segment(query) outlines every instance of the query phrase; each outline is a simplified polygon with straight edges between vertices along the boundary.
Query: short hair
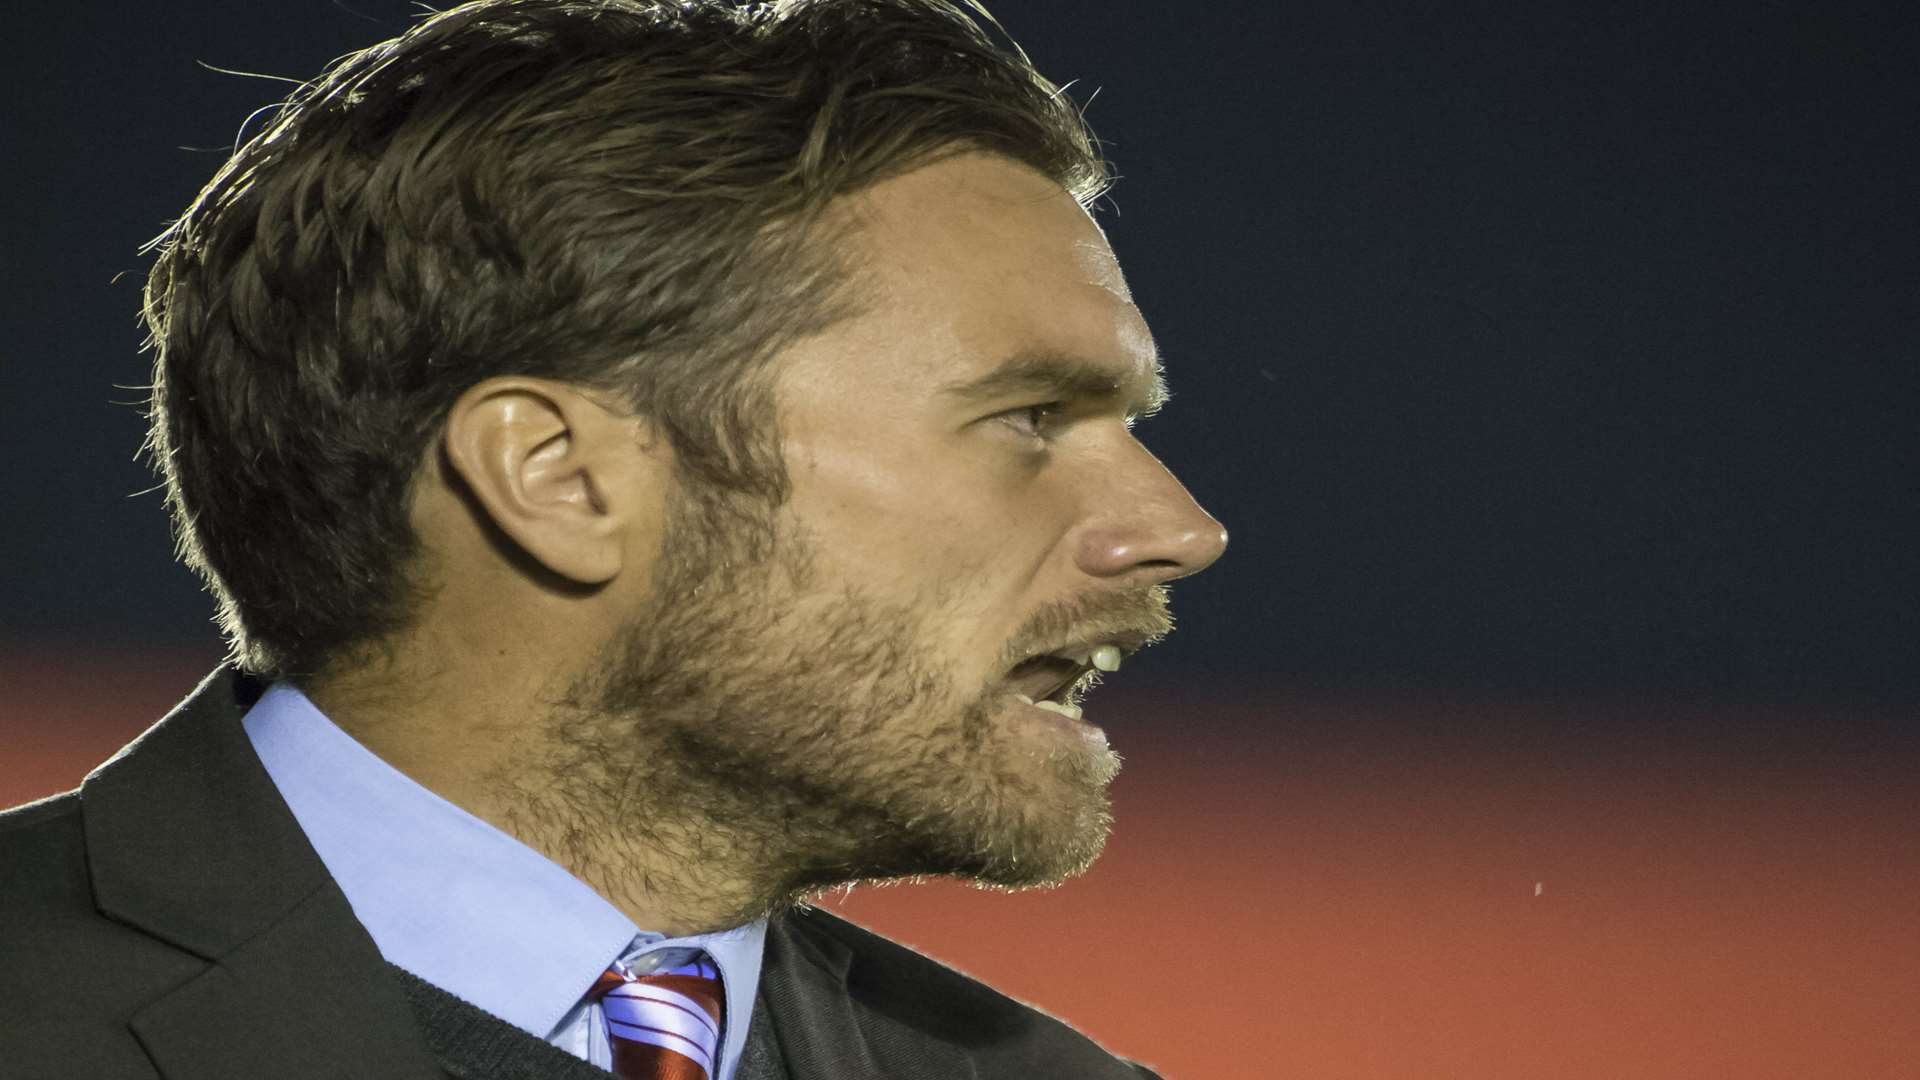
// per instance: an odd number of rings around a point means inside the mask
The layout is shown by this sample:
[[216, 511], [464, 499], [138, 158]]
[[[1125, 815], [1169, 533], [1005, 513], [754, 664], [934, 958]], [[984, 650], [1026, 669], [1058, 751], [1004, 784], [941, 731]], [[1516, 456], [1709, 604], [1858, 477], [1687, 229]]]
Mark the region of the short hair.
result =
[[794, 0], [746, 5], [703, 0], [479, 0], [429, 17], [398, 37], [344, 57], [290, 95], [270, 124], [239, 148], [161, 238], [143, 302], [155, 358], [147, 447], [164, 481], [180, 558], [206, 581], [235, 665], [268, 677], [307, 677], [410, 626], [423, 598], [409, 509], [414, 482], [454, 400], [478, 381], [508, 373], [551, 378], [610, 391], [668, 437], [683, 484], [779, 504], [787, 495], [766, 361], [784, 346], [850, 315], [856, 270], [822, 213], [830, 201], [962, 149], [1001, 154], [1045, 174], [1087, 206], [1105, 190], [1111, 174], [1077, 107], [1038, 71], [973, 0]]

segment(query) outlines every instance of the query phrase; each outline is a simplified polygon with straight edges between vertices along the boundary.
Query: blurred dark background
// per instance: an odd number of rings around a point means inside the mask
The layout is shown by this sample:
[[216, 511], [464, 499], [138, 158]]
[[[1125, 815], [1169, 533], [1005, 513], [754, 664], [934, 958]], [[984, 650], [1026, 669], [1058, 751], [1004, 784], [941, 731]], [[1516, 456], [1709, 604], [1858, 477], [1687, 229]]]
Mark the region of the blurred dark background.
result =
[[[1914, 123], [1920, 109], [1920, 36], [1910, 4], [1605, 5], [1141, 4], [1047, 0], [998, 12], [1040, 65], [1084, 102], [1122, 176], [1103, 218], [1167, 355], [1177, 402], [1142, 433], [1235, 534], [1228, 559], [1178, 590], [1185, 627], [1144, 669], [1166, 680], [1251, 678], [1325, 687], [1632, 690], [1791, 700], [1920, 700], [1915, 418], [1920, 266]], [[288, 87], [199, 65], [302, 79], [333, 57], [402, 30], [418, 7], [399, 0], [296, 0], [159, 5], [91, 0], [23, 12], [8, 113], [6, 312], [7, 489], [0, 633], [11, 640], [213, 644], [207, 604], [171, 559], [159, 497], [136, 453], [147, 364], [134, 314], [147, 261], [135, 251], [181, 211], [217, 166], [244, 118]]]
[[[1142, 751], [1176, 757], [1195, 786], [1154, 805], [1190, 805], [1215, 764], [1272, 763], [1232, 792], [1248, 835], [1339, 851], [1387, 871], [1410, 863], [1402, 832], [1328, 833], [1327, 821], [1398, 821], [1381, 791], [1431, 791], [1421, 815], [1472, 804], [1449, 841], [1485, 855], [1514, 813], [1568, 826], [1528, 851], [1583, 852], [1649, 890], [1562, 928], [1591, 943], [1598, 913], [1661, 910], [1651, 865], [1706, 866], [1719, 842], [1625, 856], [1576, 828], [1633, 799], [1645, 810], [1606, 836], [1699, 826], [1703, 798], [1762, 841], [1740, 863], [1810, 878], [1806, 850], [1851, 853], [1862, 889], [1912, 892], [1920, 862], [1908, 834], [1920, 751], [1920, 565], [1916, 497], [1920, 250], [1915, 118], [1920, 115], [1920, 16], [1901, 3], [1607, 4], [1147, 3], [1027, 0], [996, 12], [1042, 68], [1084, 103], [1122, 177], [1101, 216], [1166, 353], [1175, 402], [1140, 432], [1235, 536], [1223, 562], [1174, 590], [1183, 630], [1113, 682], [1163, 694], [1180, 719], [1214, 718], [1212, 743], [1114, 708]], [[206, 600], [172, 558], [159, 493], [141, 460], [140, 247], [181, 211], [222, 160], [244, 118], [289, 88], [202, 65], [304, 79], [333, 57], [402, 31], [418, 7], [398, 0], [208, 0], [184, 6], [93, 0], [16, 11], [6, 152], [4, 516], [0, 539], [0, 720], [18, 797], [62, 788], [180, 693], [220, 652]], [[1744, 922], [1754, 971], [1780, 971], [1768, 943], [1803, 932], [1804, 956], [1826, 956], [1833, 919], [1856, 918], [1855, 986], [1896, 1001], [1917, 990], [1912, 913], [1876, 921], [1800, 895], [1806, 920]], [[51, 765], [52, 708], [106, 698], [118, 704], [116, 727]], [[1920, 1050], [1911, 1028], [1841, 1025], [1827, 997], [1800, 1012], [1848, 1043]], [[1301, 789], [1303, 763], [1353, 781], [1308, 807], [1258, 792]], [[1397, 1075], [1387, 1060], [1327, 1053], [1315, 1075]], [[1576, 1075], [1579, 1049], [1548, 1040], [1531, 1075]], [[1731, 1059], [1680, 1055], [1672, 1075], [1726, 1075]], [[1439, 1075], [1468, 1060], [1435, 1050], [1404, 1075]], [[1795, 1075], [1886, 1076], [1859, 1058]], [[1782, 1063], [1785, 1041], [1742, 1061], [1742, 1076]], [[129, 669], [156, 673], [123, 695], [99, 689]], [[1595, 1055], [1618, 1067], [1620, 1042], [1587, 1030]], [[1360, 1030], [1401, 1022], [1389, 1011], [1343, 1017]], [[1380, 986], [1353, 986], [1355, 1002], [1396, 1001]], [[1461, 955], [1519, 940], [1495, 928]], [[1791, 893], [1758, 873], [1748, 897]], [[1287, 874], [1263, 887], [1308, 890], [1313, 879]], [[1432, 926], [1431, 907], [1401, 910], [1410, 927]], [[1359, 938], [1327, 965], [1352, 966]], [[1699, 892], [1699, 927], [1718, 918]]]

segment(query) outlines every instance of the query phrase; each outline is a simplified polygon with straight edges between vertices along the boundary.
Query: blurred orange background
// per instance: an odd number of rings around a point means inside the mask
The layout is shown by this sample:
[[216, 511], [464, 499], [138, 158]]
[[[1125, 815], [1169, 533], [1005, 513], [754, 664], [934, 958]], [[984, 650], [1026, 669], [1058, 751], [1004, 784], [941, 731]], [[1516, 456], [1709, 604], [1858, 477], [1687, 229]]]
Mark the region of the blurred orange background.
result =
[[[1920, 1078], [1920, 799], [1910, 719], [1884, 710], [1643, 701], [1493, 701], [1213, 688], [1209, 696], [1131, 688], [1118, 679], [1089, 705], [1128, 762], [1114, 789], [1117, 830], [1095, 870], [1056, 891], [1008, 896], [946, 884], [861, 889], [830, 899], [832, 907], [1035, 1003], [1171, 1078]], [[206, 656], [11, 650], [0, 658], [0, 806], [63, 790], [158, 717], [212, 665]]]

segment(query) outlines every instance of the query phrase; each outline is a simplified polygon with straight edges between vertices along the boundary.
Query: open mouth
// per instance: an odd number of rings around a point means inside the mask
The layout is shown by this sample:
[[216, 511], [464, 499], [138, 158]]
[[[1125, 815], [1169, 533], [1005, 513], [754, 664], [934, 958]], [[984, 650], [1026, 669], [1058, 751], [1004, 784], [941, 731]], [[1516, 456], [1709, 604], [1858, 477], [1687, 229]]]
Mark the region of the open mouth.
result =
[[1076, 689], [1090, 689], [1098, 677], [1090, 677], [1094, 671], [1108, 673], [1118, 671], [1127, 655], [1158, 639], [1146, 634], [1120, 633], [1097, 639], [1089, 639], [1031, 656], [1016, 665], [1006, 674], [1005, 683], [1026, 704], [1078, 721], [1082, 719], [1081, 708], [1070, 700]]
[[1006, 681], [1011, 688], [1035, 702], [1050, 701], [1060, 704], [1066, 703], [1070, 691], [1094, 666], [1090, 663], [1083, 664], [1059, 656], [1043, 655], [1029, 659], [1013, 668]]

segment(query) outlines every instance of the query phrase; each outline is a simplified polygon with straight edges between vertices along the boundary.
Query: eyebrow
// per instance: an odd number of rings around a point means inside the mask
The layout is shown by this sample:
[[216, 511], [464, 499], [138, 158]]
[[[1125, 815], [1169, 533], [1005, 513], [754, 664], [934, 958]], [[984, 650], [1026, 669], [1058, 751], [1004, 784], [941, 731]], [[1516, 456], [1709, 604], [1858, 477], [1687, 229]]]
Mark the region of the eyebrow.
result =
[[1129, 420], [1154, 414], [1165, 404], [1169, 397], [1160, 359], [1154, 356], [1150, 376], [1142, 378], [1132, 372], [1118, 373], [1112, 366], [1074, 355], [1048, 350], [1033, 350], [1016, 353], [983, 376], [942, 385], [941, 394], [963, 402], [979, 404], [1026, 395], [1041, 394], [1066, 400], [1108, 402], [1124, 400]]

